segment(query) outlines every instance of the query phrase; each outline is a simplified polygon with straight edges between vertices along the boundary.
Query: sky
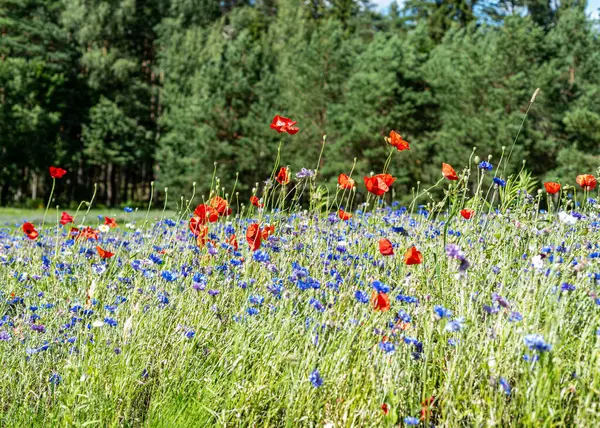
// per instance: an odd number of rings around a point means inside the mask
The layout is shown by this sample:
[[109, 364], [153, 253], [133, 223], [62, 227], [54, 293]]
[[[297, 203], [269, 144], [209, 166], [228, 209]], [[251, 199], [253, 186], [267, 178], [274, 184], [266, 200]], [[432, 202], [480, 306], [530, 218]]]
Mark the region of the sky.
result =
[[[595, 19], [600, 19], [599, 11], [598, 10], [600, 7], [600, 0], [588, 0], [588, 13]], [[376, 5], [376, 8], [383, 11], [386, 10], [393, 0], [371, 0], [372, 3]], [[402, 4], [403, 0], [397, 0], [398, 4]]]

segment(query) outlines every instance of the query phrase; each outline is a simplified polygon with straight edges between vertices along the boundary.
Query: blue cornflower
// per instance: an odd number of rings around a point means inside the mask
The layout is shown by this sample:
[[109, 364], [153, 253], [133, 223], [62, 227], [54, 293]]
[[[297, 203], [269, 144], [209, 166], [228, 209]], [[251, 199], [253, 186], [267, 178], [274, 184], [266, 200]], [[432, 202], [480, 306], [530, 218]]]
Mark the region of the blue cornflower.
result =
[[0, 341], [9, 341], [11, 338], [10, 334], [8, 332], [4, 331], [0, 331]]
[[444, 330], [447, 332], [457, 332], [461, 330], [462, 330], [464, 322], [464, 318], [456, 318], [455, 320], [449, 321], [446, 325]]
[[570, 291], [574, 291], [576, 287], [574, 285], [564, 282], [561, 286], [561, 291], [565, 291], [569, 292]]
[[166, 292], [162, 292], [157, 295], [157, 299], [158, 298], [160, 304], [165, 305], [169, 304], [169, 300], [168, 296]]
[[324, 382], [318, 370], [316, 369], [311, 372], [309, 376], [309, 380], [313, 385], [316, 389], [323, 385]]
[[259, 311], [258, 309], [253, 307], [250, 307], [246, 309], [247, 314], [251, 316], [256, 315], [260, 312]]
[[478, 167], [483, 170], [487, 170], [490, 171], [493, 169], [493, 165], [489, 162], [485, 161], [483, 161], [479, 163]]
[[62, 377], [57, 373], [52, 373], [49, 379], [49, 383], [56, 385], [58, 385], [61, 383], [62, 379]]
[[258, 250], [258, 251], [253, 252], [253, 259], [258, 262], [267, 262], [270, 260], [269, 255], [268, 253], [262, 250]]
[[515, 322], [522, 321], [523, 317], [519, 312], [511, 312], [508, 318], [508, 321], [511, 322]]
[[498, 177], [494, 177], [493, 180], [493, 182], [497, 185], [501, 187], [504, 187], [506, 185], [506, 181]]
[[92, 269], [96, 275], [101, 275], [106, 272], [107, 268], [105, 264], [96, 263], [98, 264], [92, 264]]
[[195, 335], [195, 331], [190, 329], [185, 332], [185, 336], [190, 339], [194, 337]]
[[377, 280], [374, 280], [371, 285], [378, 293], [387, 293], [390, 291], [390, 287]]
[[511, 391], [511, 389], [510, 385], [507, 380], [503, 377], [502, 376], [499, 380], [499, 383], [503, 390], [506, 395], [510, 395]]
[[168, 271], [162, 271], [160, 276], [168, 282], [172, 282], [177, 280], [177, 278], [178, 278], [176, 273]]
[[129, 207], [125, 207], [124, 210], [125, 212], [129, 213], [133, 212], [133, 209]]
[[322, 302], [317, 299], [313, 298], [312, 297], [309, 301], [309, 304], [314, 307], [313, 308], [319, 312], [323, 312], [325, 311], [325, 307]]
[[369, 301], [369, 296], [363, 291], [359, 290], [355, 292], [355, 299], [361, 303], [368, 303]]
[[379, 348], [387, 353], [391, 353], [395, 352], [395, 346], [393, 343], [389, 342], [380, 342], [379, 344]]
[[409, 416], [404, 418], [404, 423], [409, 426], [415, 426], [419, 424], [419, 419], [415, 417], [411, 417]]
[[259, 295], [251, 295], [249, 298], [249, 302], [254, 305], [260, 306], [262, 305], [264, 301], [264, 297], [263, 297]]
[[531, 350], [535, 350], [541, 352], [551, 351], [552, 346], [544, 341], [544, 339], [541, 335], [537, 334], [529, 334], [524, 337], [524, 341], [527, 347]]
[[118, 323], [115, 319], [109, 317], [105, 317], [103, 322], [112, 327], [116, 327]]
[[434, 307], [434, 311], [439, 319], [447, 318], [451, 318], [453, 314], [454, 313], [450, 310], [440, 305], [435, 305]]
[[412, 304], [418, 303], [418, 299], [416, 297], [412, 296], [405, 295], [399, 294], [400, 295], [396, 296], [396, 300], [400, 302]]
[[412, 322], [412, 319], [410, 315], [406, 312], [402, 310], [401, 309], [398, 313], [398, 319], [403, 322], [408, 323]]
[[151, 254], [149, 257], [149, 258], [154, 264], [161, 265], [163, 262], [163, 260], [158, 256], [154, 254]]

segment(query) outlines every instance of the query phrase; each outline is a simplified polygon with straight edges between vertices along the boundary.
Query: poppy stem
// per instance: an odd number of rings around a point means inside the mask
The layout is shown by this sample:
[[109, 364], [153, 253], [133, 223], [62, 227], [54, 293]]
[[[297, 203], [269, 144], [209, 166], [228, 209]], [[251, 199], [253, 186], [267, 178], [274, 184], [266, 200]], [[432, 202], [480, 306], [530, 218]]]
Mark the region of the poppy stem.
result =
[[144, 227], [146, 226], [148, 222], [148, 218], [150, 210], [152, 205], [154, 190], [154, 183], [153, 180], [150, 184], [151, 187], [150, 192], [150, 197], [147, 211], [144, 223]]
[[409, 211], [412, 215], [412, 211], [414, 208], [415, 202], [422, 196], [426, 194], [431, 190], [437, 187], [441, 182], [445, 180], [445, 178], [443, 177], [437, 181], [434, 185], [426, 189], [416, 196], [411, 203]]
[[506, 167], [508, 164], [512, 154], [514, 147], [523, 127], [526, 120], [528, 116], [530, 110], [536, 98], [532, 98], [529, 104], [522, 121], [514, 140], [513, 141], [512, 145], [510, 150], [503, 168], [502, 176], [506, 175], [505, 174]]
[[93, 202], [95, 198], [97, 191], [97, 183], [94, 183], [94, 191], [92, 197], [87, 205], [88, 207], [82, 221], [83, 224], [91, 208]]
[[55, 188], [56, 179], [54, 177], [53, 180], [50, 196], [48, 200], [41, 226], [40, 232], [42, 232], [44, 227], [45, 221], [46, 216], [49, 209], [50, 204], [52, 200], [53, 195]]
[[323, 135], [321, 148], [318, 160], [315, 171], [315, 179], [318, 174], [319, 168], [321, 164], [322, 155], [324, 151], [324, 148], [326, 140], [327, 135]]
[[383, 172], [384, 174], [387, 173], [388, 168], [391, 161], [392, 156], [394, 152], [394, 148], [392, 147], [391, 151], [390, 149], [390, 154], [389, 154], [387, 159], [384, 165]]

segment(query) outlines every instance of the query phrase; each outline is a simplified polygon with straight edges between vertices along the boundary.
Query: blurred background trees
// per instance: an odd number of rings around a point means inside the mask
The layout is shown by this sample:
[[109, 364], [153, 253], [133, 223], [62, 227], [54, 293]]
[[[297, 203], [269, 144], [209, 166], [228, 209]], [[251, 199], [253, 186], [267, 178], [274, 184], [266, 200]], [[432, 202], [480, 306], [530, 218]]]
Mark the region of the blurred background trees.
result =
[[464, 166], [475, 146], [482, 159], [491, 154], [497, 163], [503, 146], [510, 146], [534, 89], [541, 88], [506, 172], [518, 171], [525, 159], [527, 168], [541, 179], [573, 181], [576, 173], [594, 173], [600, 162], [600, 31], [586, 12], [587, 3], [574, 0], [555, 2], [535, 0], [409, 0], [401, 5], [394, 3], [383, 13], [364, 0], [0, 0], [0, 205], [39, 204], [51, 188], [47, 168], [52, 164], [68, 169], [59, 201], [64, 204], [90, 198], [94, 183], [98, 183], [98, 202], [109, 205], [134, 204], [148, 199], [153, 179], [158, 190], [168, 186], [170, 198], [190, 197], [194, 181], [200, 195], [209, 189], [215, 161], [222, 184], [230, 189], [239, 173], [238, 189], [245, 198], [256, 183], [264, 181], [270, 173], [281, 137], [267, 126], [276, 113], [295, 119], [302, 130], [292, 138], [284, 136], [282, 162], [295, 170], [315, 167], [324, 133], [328, 135], [320, 172], [332, 187], [339, 172], [349, 172], [356, 157], [356, 177], [381, 170], [388, 152], [382, 138], [395, 128], [411, 143], [411, 150], [393, 158], [391, 172], [399, 178], [394, 187], [397, 196], [408, 195], [415, 181], [432, 182], [438, 179], [441, 161]]

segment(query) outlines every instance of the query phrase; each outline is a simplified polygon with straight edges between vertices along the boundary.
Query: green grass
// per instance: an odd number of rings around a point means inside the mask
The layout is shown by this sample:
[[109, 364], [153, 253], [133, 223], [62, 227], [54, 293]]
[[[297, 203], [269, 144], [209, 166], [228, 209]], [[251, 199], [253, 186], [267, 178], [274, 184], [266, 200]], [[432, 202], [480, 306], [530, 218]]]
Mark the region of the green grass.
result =
[[[469, 221], [456, 215], [462, 190], [452, 183], [448, 206], [428, 205], [428, 216], [369, 205], [367, 217], [356, 212], [349, 222], [331, 223], [325, 214], [246, 212], [209, 225], [218, 252], [196, 247], [184, 214], [165, 213], [174, 223], [152, 223], [143, 227], [145, 213], [89, 212], [87, 225], [98, 226], [97, 214], [116, 216], [119, 227], [100, 234], [99, 242], [82, 239], [72, 241], [50, 215], [37, 242], [29, 241], [18, 228], [0, 230], [0, 332], [9, 333], [10, 340], [0, 340], [0, 419], [5, 426], [325, 426], [397, 426], [406, 417], [419, 417], [423, 401], [433, 396], [436, 402], [423, 426], [595, 426], [600, 425], [600, 305], [596, 302], [599, 228], [595, 207], [588, 205], [585, 216], [572, 225], [559, 221], [555, 214], [540, 213], [541, 196], [516, 198], [508, 209], [487, 215], [483, 200], [468, 203], [478, 214]], [[244, 239], [247, 226], [255, 216], [275, 226], [277, 232], [253, 255]], [[376, 279], [390, 286], [391, 309], [385, 313], [357, 300], [355, 293], [361, 289], [370, 296]], [[3, 210], [0, 215], [6, 222], [40, 221], [40, 212]], [[471, 264], [465, 272], [459, 271], [459, 261], [446, 256], [445, 244], [457, 244]], [[529, 334], [540, 334], [553, 348], [547, 352], [531, 351], [523, 339]], [[414, 244], [425, 258], [421, 265], [405, 265], [402, 254]], [[395, 246], [395, 256], [385, 257], [378, 253], [378, 239], [387, 236]], [[295, 261], [320, 285], [306, 288], [292, 266]], [[238, 255], [222, 246], [228, 239], [233, 227], [241, 247]], [[96, 244], [117, 255], [104, 263], [96, 254]], [[310, 381], [310, 373], [317, 368], [325, 383], [317, 389]], [[449, 319], [436, 317], [435, 306], [440, 304], [454, 313]], [[109, 317], [117, 321], [116, 327], [93, 325]], [[393, 343], [396, 351], [387, 354], [379, 344]], [[510, 395], [498, 384], [501, 377], [511, 386]], [[178, 276], [173, 282], [160, 276], [167, 271]], [[457, 332], [450, 328], [459, 317], [464, 320]], [[574, 286], [573, 291], [560, 291], [563, 282]], [[254, 255], [268, 255], [269, 261], [254, 261]], [[263, 304], [253, 303], [250, 296], [263, 296]], [[61, 376], [58, 385], [50, 382], [54, 373]], [[33, 330], [33, 325], [45, 325], [44, 333]], [[149, 218], [160, 218], [163, 213], [152, 211]], [[281, 281], [282, 289], [275, 293], [273, 286]], [[195, 286], [193, 275], [204, 273]], [[381, 409], [384, 402], [390, 410], [387, 416]], [[399, 318], [412, 318], [400, 327]], [[517, 311], [523, 320], [512, 321]]]

